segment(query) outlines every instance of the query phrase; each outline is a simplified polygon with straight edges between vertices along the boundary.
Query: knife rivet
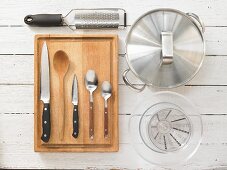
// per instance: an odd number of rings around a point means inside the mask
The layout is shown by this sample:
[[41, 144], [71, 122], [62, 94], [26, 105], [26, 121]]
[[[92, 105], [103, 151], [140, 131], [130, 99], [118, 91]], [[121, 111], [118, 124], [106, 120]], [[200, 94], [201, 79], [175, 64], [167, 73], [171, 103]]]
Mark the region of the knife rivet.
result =
[[44, 110], [47, 110], [47, 108], [44, 108]]
[[74, 136], [75, 135], [78, 133], [74, 132]]
[[44, 121], [44, 124], [47, 124], [47, 121]]
[[44, 133], [44, 137], [47, 137], [46, 133], [45, 135]]
[[77, 121], [74, 121], [74, 123], [77, 123]]
[[77, 109], [74, 109], [74, 111], [77, 111]]
[[107, 112], [104, 113], [107, 114]]

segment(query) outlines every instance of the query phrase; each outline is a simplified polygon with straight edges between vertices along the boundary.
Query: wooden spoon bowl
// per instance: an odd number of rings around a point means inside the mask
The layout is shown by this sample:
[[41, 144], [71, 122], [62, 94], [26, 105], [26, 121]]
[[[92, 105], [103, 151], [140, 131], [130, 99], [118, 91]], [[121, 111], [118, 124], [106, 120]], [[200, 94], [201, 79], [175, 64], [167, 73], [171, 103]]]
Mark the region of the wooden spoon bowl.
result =
[[55, 70], [59, 73], [57, 74], [64, 76], [68, 70], [69, 66], [69, 59], [67, 55], [64, 51], [60, 50], [55, 53], [53, 62]]

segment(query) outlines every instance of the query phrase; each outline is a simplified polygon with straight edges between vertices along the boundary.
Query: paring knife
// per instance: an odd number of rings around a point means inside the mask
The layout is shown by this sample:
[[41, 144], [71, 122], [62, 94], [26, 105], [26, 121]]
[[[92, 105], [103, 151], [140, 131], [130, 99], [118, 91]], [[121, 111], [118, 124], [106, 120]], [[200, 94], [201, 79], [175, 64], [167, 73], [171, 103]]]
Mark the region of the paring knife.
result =
[[43, 101], [44, 104], [42, 118], [42, 133], [41, 140], [44, 142], [48, 142], [50, 137], [51, 126], [50, 119], [50, 88], [49, 69], [49, 63], [48, 50], [46, 42], [43, 43], [43, 44], [41, 56], [41, 87], [40, 92], [41, 90], [41, 95], [40, 100]]
[[73, 111], [73, 131], [72, 136], [75, 138], [77, 138], [79, 133], [79, 122], [78, 107], [78, 88], [76, 75], [74, 75], [72, 90], [72, 102], [74, 106]]

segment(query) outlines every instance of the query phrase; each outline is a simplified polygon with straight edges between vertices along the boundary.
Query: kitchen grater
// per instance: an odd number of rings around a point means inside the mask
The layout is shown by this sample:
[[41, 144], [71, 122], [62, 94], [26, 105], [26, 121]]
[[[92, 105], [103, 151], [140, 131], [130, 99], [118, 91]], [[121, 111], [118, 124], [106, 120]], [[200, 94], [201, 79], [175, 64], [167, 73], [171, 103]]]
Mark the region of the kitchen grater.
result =
[[32, 26], [44, 26], [42, 27], [51, 26], [62, 26], [66, 25], [67, 26], [71, 29], [73, 30], [78, 29], [103, 29], [110, 28], [115, 29], [120, 28], [124, 28], [127, 26], [126, 21], [126, 12], [124, 9], [118, 8], [95, 8], [91, 9], [72, 9], [66, 16], [62, 16], [62, 14], [46, 14], [28, 15], [24, 18], [24, 22], [29, 25]]

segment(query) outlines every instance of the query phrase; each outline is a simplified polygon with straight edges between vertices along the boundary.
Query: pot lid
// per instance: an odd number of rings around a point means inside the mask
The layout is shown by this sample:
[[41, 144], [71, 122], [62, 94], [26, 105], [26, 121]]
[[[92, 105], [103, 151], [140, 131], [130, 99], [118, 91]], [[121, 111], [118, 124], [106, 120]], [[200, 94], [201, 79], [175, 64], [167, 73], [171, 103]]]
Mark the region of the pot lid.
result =
[[194, 76], [198, 71], [205, 55], [205, 45], [203, 37], [203, 34], [198, 25], [201, 22], [196, 21], [197, 17], [196, 15], [188, 15], [179, 11], [171, 9], [157, 9], [149, 12], [140, 17], [133, 25], [127, 36], [126, 45], [127, 56], [126, 58], [129, 66], [133, 73], [146, 84], [162, 88], [170, 88], [179, 86], [184, 84], [194, 77]]

